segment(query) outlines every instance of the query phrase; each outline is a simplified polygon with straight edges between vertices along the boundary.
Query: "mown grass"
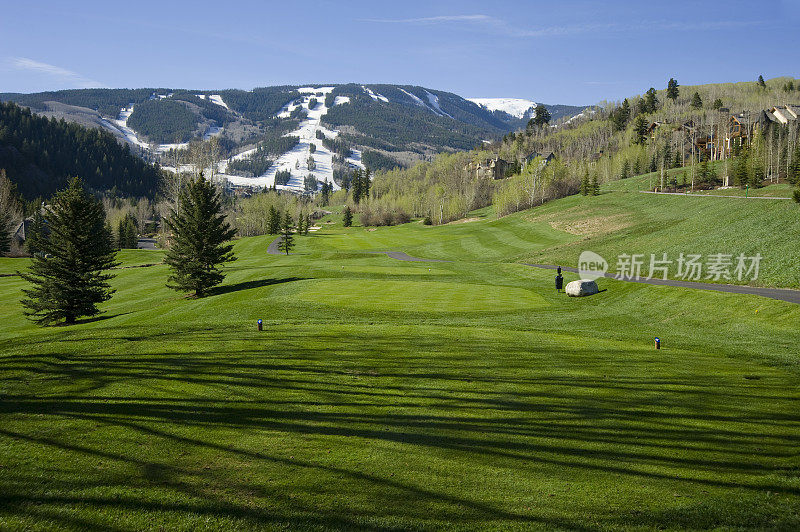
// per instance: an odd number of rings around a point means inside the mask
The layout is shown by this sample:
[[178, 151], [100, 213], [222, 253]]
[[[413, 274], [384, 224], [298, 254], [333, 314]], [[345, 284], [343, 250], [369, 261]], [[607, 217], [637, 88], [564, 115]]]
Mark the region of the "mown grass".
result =
[[[156, 263], [162, 252], [127, 251], [113, 284], [117, 292], [100, 317], [71, 327], [37, 328], [23, 318], [18, 301], [23, 282], [17, 277], [0, 277], [0, 528], [205, 529], [529, 529], [800, 528], [800, 365], [798, 361], [800, 306], [756, 297], [601, 280], [604, 293], [576, 300], [554, 293], [551, 273], [509, 262], [526, 251], [566, 245], [581, 238], [552, 227], [548, 221], [530, 221], [534, 213], [435, 228], [415, 224], [369, 231], [332, 225], [299, 241], [291, 256], [267, 256], [268, 237], [240, 239], [224, 285], [207, 298], [192, 300], [165, 288], [166, 266], [123, 267]], [[454, 263], [402, 263], [372, 251], [390, 249]], [[651, 199], [640, 205], [633, 194], [623, 202], [606, 204], [608, 210], [634, 205], [639, 213], [669, 214]], [[563, 207], [596, 208], [613, 195], [563, 200]], [[25, 260], [0, 258], [0, 271], [15, 271]], [[653, 337], [661, 337], [663, 350], [653, 350]]]

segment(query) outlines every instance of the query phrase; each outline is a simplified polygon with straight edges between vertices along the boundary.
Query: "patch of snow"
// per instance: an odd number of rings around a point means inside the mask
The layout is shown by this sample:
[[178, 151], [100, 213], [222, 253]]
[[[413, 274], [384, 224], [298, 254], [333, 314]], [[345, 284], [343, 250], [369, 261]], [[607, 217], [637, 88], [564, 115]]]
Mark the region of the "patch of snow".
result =
[[362, 89], [374, 100], [379, 100], [385, 102], [389, 102], [388, 98], [380, 94], [376, 93], [364, 85], [362, 85]]
[[208, 98], [215, 104], [225, 108], [229, 110], [229, 109], [228, 105], [224, 102], [221, 96], [221, 95], [216, 94], [218, 95], [212, 95]]
[[420, 106], [423, 107], [427, 108], [427, 106], [420, 98], [413, 94], [403, 89], [398, 87], [399, 90], [407, 95], [414, 100], [415, 104]]
[[203, 100], [207, 99], [206, 98], [206, 95], [204, 94], [196, 94], [195, 96]]
[[452, 116], [442, 110], [439, 103], [439, 97], [431, 93], [426, 90], [425, 91], [431, 107], [441, 116], [446, 116], [450, 118], [454, 118]]
[[[308, 108], [309, 102], [318, 92], [323, 93], [323, 97], [317, 99], [317, 103], [314, 109], [308, 111], [307, 117], [299, 124], [298, 129], [286, 134], [300, 137], [295, 147], [280, 156], [263, 175], [251, 178], [224, 174], [229, 161], [223, 161], [219, 168], [221, 172], [220, 177], [226, 179], [235, 186], [270, 187], [274, 186], [275, 176], [279, 171], [290, 171], [291, 177], [286, 186], [278, 185], [276, 188], [297, 193], [305, 191], [304, 178], [311, 173], [320, 183], [329, 182], [335, 191], [340, 188], [333, 180], [333, 155], [316, 136], [318, 130], [331, 139], [338, 135], [338, 131], [330, 130], [321, 125], [321, 120], [328, 110], [324, 99], [335, 87], [304, 87], [297, 90], [305, 95], [300, 103], [289, 102], [277, 116], [288, 117], [292, 110], [300, 106]], [[244, 158], [255, 152], [255, 149], [235, 155], [232, 159]], [[312, 170], [308, 168], [308, 158], [313, 157], [315, 168]], [[317, 147], [314, 153], [309, 152], [312, 142]]]
[[333, 105], [339, 105], [347, 103], [350, 103], [351, 100], [349, 96], [336, 96]]
[[346, 158], [346, 162], [353, 166], [358, 168], [365, 169], [365, 167], [362, 161], [362, 152], [359, 150], [351, 149], [351, 156]]
[[513, 98], [467, 98], [467, 99], [490, 111], [499, 110], [517, 118], [525, 118], [533, 115], [533, 111], [538, 104], [530, 100]]

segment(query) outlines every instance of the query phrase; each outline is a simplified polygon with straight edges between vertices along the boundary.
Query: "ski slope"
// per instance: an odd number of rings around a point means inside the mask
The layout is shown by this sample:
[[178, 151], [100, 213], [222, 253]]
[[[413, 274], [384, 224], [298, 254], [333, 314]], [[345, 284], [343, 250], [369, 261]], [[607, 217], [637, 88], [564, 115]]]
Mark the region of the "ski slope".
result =
[[[228, 161], [221, 163], [219, 177], [236, 186], [261, 187], [272, 187], [297, 193], [305, 192], [305, 177], [312, 174], [320, 184], [326, 182], [332, 185], [334, 191], [339, 189], [333, 178], [333, 154], [322, 144], [322, 140], [317, 138], [318, 130], [328, 138], [335, 138], [340, 132], [321, 126], [322, 119], [327, 113], [329, 108], [325, 104], [326, 97], [335, 87], [303, 87], [297, 90], [303, 95], [300, 99], [288, 103], [278, 114], [278, 118], [288, 118], [297, 107], [306, 109], [307, 117], [299, 123], [298, 129], [286, 134], [299, 137], [299, 142], [293, 149], [281, 155], [272, 165], [264, 175], [256, 177], [246, 177], [224, 174]], [[275, 175], [281, 171], [289, 171], [292, 175], [287, 185], [275, 185]], [[348, 163], [363, 168], [360, 151], [352, 150], [351, 157], [347, 158]], [[238, 154], [230, 159], [243, 159], [254, 153], [255, 149]], [[349, 103], [349, 97], [336, 97], [333, 105]], [[317, 103], [313, 109], [309, 109], [309, 104], [312, 97]], [[309, 157], [313, 158], [314, 169], [309, 168]], [[317, 148], [312, 155], [310, 148], [312, 143]]]
[[505, 112], [513, 117], [520, 118], [530, 117], [537, 104], [531, 100], [514, 98], [468, 98], [466, 99], [490, 111], [495, 111], [497, 110]]

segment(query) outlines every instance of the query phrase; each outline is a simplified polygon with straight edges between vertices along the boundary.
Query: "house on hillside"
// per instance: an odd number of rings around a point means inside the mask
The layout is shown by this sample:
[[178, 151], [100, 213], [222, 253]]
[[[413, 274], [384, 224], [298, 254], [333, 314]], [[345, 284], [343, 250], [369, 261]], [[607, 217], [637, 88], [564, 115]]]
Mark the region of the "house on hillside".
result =
[[788, 105], [781, 107], [773, 107], [767, 111], [762, 112], [766, 115], [768, 120], [785, 125], [791, 123], [796, 123], [798, 119], [798, 114], [800, 114], [800, 106], [796, 105]]
[[509, 166], [508, 162], [498, 157], [492, 157], [494, 158], [485, 159], [465, 165], [464, 170], [469, 173], [473, 174], [476, 179], [493, 179], [495, 180], [504, 178], [506, 170]]
[[555, 154], [551, 151], [540, 153], [534, 151], [523, 159], [522, 164], [523, 168], [536, 159], [539, 158], [541, 161], [542, 166], [545, 166], [555, 159]]
[[661, 126], [665, 124], [665, 123], [660, 121], [656, 121], [649, 124], [647, 131], [647, 137], [651, 139], [655, 139], [656, 134], [656, 130]]

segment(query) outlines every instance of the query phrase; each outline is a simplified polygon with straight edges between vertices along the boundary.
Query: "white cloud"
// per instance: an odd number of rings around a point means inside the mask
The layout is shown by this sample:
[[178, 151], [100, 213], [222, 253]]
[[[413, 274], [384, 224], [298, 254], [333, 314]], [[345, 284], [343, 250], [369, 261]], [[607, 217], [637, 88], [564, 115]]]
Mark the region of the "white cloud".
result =
[[107, 86], [95, 80], [89, 79], [78, 73], [58, 66], [23, 57], [14, 57], [9, 60], [10, 65], [13, 69], [40, 73], [51, 77], [55, 80], [69, 86], [68, 88], [103, 88]]

